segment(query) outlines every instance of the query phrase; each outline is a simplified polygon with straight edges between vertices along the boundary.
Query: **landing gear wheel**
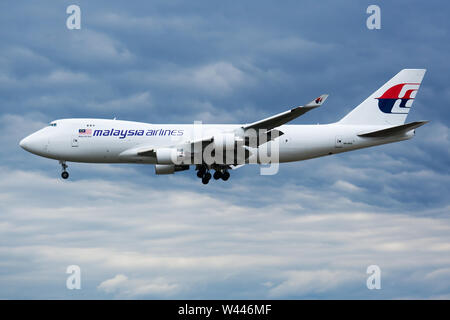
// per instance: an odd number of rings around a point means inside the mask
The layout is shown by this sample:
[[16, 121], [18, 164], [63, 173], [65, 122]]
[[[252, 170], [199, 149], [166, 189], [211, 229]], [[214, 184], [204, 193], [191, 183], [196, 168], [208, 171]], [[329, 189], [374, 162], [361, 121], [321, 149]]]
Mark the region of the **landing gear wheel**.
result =
[[227, 181], [229, 179], [230, 175], [231, 174], [227, 171], [225, 171], [223, 172], [221, 177], [223, 181]]
[[215, 180], [217, 180], [221, 178], [222, 176], [222, 172], [217, 170], [217, 171], [214, 172], [213, 176]]
[[197, 176], [199, 178], [203, 178], [207, 170], [206, 166], [204, 165], [202, 165], [198, 167]]
[[69, 167], [68, 166], [64, 160], [60, 160], [59, 162], [62, 168], [63, 172], [61, 173], [61, 177], [64, 179], [68, 179], [69, 175], [69, 173], [65, 170]]
[[206, 172], [203, 177], [202, 179], [202, 183], [204, 184], [208, 184], [211, 178], [211, 174], [208, 172]]

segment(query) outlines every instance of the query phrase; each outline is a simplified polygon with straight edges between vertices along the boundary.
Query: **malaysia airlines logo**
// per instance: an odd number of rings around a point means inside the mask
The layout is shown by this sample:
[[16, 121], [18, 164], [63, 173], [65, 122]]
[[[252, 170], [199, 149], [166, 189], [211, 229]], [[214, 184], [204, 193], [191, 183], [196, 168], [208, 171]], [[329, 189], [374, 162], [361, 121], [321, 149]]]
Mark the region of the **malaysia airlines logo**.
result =
[[[420, 83], [402, 83], [392, 87], [386, 91], [385, 91], [383, 95], [377, 98], [378, 102], [378, 106], [381, 111], [385, 113], [402, 114], [407, 114], [412, 103], [415, 98], [411, 96], [419, 89]], [[396, 104], [399, 99], [401, 101]]]

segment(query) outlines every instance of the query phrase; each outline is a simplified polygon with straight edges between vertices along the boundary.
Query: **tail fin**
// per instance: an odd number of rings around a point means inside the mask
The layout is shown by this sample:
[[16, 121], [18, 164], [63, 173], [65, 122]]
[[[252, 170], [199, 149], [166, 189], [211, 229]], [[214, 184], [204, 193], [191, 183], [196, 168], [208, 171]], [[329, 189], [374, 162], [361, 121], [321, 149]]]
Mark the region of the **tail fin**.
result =
[[354, 109], [338, 122], [342, 124], [387, 125], [399, 125], [404, 124], [407, 116], [426, 71], [426, 69], [403, 69]]

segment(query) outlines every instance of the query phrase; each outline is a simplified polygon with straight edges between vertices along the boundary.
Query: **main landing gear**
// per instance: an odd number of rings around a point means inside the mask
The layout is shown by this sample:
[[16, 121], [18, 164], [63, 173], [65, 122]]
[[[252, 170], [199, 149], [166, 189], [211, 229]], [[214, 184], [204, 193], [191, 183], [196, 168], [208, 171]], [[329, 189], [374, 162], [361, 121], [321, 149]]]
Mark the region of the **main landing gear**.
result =
[[211, 173], [210, 173], [208, 168], [204, 165], [200, 165], [202, 166], [198, 166], [197, 171], [197, 177], [202, 179], [202, 183], [204, 184], [208, 184], [210, 179], [211, 179]]
[[196, 169], [197, 171], [197, 177], [202, 179], [202, 183], [204, 184], [208, 184], [211, 178], [212, 177], [217, 180], [222, 179], [223, 181], [227, 181], [229, 179], [230, 175], [227, 168], [224, 168], [220, 167], [214, 168], [215, 172], [214, 172], [213, 176], [211, 176], [211, 174], [209, 168], [205, 165], [198, 165]]
[[69, 175], [69, 173], [65, 170], [68, 168], [68, 164], [67, 166], [66, 161], [59, 161], [60, 165], [61, 164], [63, 172], [61, 173], [61, 177], [64, 179], [68, 179]]

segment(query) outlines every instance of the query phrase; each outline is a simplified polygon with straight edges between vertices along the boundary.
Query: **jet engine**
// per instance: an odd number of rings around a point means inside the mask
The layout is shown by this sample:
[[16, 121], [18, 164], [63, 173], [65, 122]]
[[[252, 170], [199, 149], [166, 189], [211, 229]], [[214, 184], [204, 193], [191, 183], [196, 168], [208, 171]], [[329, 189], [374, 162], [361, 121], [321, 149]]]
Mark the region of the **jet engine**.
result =
[[184, 159], [185, 154], [182, 149], [170, 148], [161, 148], [156, 150], [156, 159], [158, 164], [177, 164], [182, 163], [183, 157]]

